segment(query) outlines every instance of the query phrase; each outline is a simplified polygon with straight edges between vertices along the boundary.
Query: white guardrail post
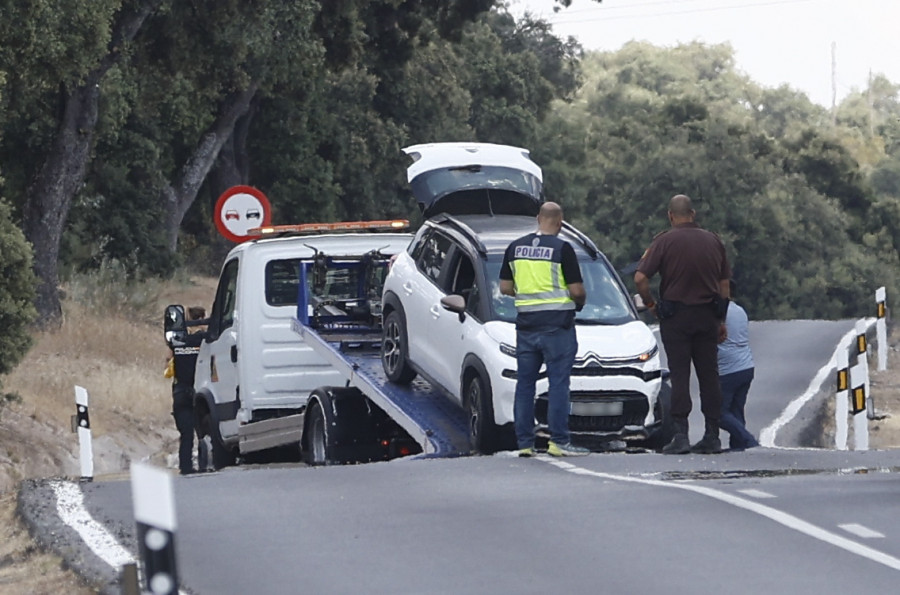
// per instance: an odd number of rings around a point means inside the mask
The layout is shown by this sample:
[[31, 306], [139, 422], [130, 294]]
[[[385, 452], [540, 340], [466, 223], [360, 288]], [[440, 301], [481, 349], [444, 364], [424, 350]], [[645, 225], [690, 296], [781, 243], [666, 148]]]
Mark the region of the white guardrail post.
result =
[[877, 370], [882, 371], [887, 370], [887, 357], [889, 347], [887, 343], [886, 316], [886, 289], [882, 286], [876, 290], [876, 307], [877, 311], [876, 328], [876, 336], [878, 349], [877, 354], [878, 359]]
[[153, 595], [178, 594], [178, 576], [176, 568], [175, 533], [177, 526], [171, 473], [141, 462], [133, 462], [131, 466], [131, 484], [134, 513], [137, 529], [137, 537], [145, 587]]
[[855, 450], [868, 450], [869, 446], [868, 433], [868, 407], [871, 400], [868, 398], [869, 390], [868, 360], [866, 354], [866, 332], [867, 326], [865, 320], [860, 320], [856, 322], [857, 342], [857, 364], [850, 369], [851, 403], [851, 409], [854, 419], [854, 436]]
[[835, 422], [836, 426], [835, 437], [835, 446], [837, 450], [848, 450], [848, 438], [849, 384], [849, 357], [846, 349], [839, 349], [837, 353], [837, 390], [835, 406]]
[[93, 477], [93, 466], [92, 443], [89, 414], [88, 409], [88, 393], [85, 388], [75, 385], [76, 412], [75, 421], [79, 442], [79, 452], [81, 475], [81, 481], [92, 481]]

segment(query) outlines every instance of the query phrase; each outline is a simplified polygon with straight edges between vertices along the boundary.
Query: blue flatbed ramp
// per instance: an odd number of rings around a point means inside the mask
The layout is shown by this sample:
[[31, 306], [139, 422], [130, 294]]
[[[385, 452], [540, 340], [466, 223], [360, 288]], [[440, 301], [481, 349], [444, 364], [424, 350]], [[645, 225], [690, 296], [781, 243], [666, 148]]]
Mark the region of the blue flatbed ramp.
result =
[[470, 454], [470, 448], [466, 413], [446, 396], [419, 377], [408, 385], [399, 385], [390, 382], [385, 375], [380, 358], [381, 333], [350, 333], [337, 329], [333, 331], [313, 328], [294, 318], [292, 323], [294, 331], [301, 335], [307, 344], [345, 376], [346, 386], [356, 387], [376, 405], [382, 409], [421, 445], [425, 457], [450, 457]]

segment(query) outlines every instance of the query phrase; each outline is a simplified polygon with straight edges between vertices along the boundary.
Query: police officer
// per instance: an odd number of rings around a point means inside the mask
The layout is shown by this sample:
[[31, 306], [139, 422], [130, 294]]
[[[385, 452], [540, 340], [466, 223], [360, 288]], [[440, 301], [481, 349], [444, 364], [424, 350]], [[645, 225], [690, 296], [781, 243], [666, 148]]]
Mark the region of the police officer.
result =
[[[671, 442], [662, 449], [664, 454], [684, 454], [690, 452], [710, 454], [721, 452], [719, 431], [722, 397], [718, 374], [718, 343], [726, 337], [725, 316], [727, 310], [731, 272], [723, 243], [716, 234], [703, 229], [694, 220], [695, 216], [690, 197], [676, 194], [669, 202], [668, 214], [671, 229], [656, 236], [639, 263], [633, 280], [643, 301], [660, 321], [660, 330], [670, 370], [672, 406], [671, 411], [675, 434]], [[699, 385], [701, 408], [705, 421], [704, 437], [692, 447], [689, 442], [688, 419], [692, 406], [690, 391], [690, 371], [692, 362], [696, 371]], [[655, 303], [651, 295], [649, 281], [656, 273], [660, 273], [659, 302]]]
[[[202, 331], [175, 336], [171, 341], [170, 345], [174, 374], [172, 389], [173, 403], [173, 415], [177, 429], [180, 435], [179, 446], [179, 470], [182, 475], [193, 473], [193, 441], [195, 424], [193, 403], [195, 367], [200, 345], [205, 335]], [[195, 324], [205, 318], [205, 308], [193, 306], [188, 309], [189, 318]], [[203, 470], [206, 466], [204, 451], [201, 447], [199, 465]]]
[[512, 242], [506, 250], [500, 272], [500, 292], [515, 297], [517, 341], [516, 347], [517, 375], [514, 404], [515, 429], [520, 456], [533, 456], [535, 439], [535, 396], [537, 379], [542, 364], [546, 364], [549, 385], [548, 398], [548, 424], [551, 435], [547, 453], [553, 456], [576, 456], [588, 454], [588, 449], [572, 445], [568, 428], [570, 375], [577, 351], [577, 338], [574, 324], [575, 314], [585, 304], [586, 294], [576, 254], [571, 245], [558, 237], [563, 221], [563, 210], [556, 202], [545, 202], [537, 215], [538, 230]]

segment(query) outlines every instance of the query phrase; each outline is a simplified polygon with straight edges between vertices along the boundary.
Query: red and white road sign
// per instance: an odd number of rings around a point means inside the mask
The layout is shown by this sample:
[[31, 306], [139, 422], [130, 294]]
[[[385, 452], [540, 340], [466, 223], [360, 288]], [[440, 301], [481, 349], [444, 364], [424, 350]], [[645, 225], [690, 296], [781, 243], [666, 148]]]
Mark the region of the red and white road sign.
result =
[[214, 212], [214, 221], [219, 232], [226, 238], [236, 243], [240, 243], [258, 236], [250, 236], [247, 232], [251, 229], [271, 225], [271, 206], [266, 196], [259, 190], [250, 186], [238, 185], [228, 189], [218, 198]]

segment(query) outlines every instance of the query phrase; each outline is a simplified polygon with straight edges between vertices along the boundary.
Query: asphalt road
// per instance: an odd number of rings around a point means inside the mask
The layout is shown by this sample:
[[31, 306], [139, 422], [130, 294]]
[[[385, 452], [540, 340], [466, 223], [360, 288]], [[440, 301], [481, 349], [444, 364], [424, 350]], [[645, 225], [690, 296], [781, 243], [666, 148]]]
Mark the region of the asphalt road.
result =
[[[505, 452], [491, 457], [397, 461], [360, 466], [317, 468], [298, 466], [235, 468], [216, 473], [173, 479], [178, 522], [176, 543], [183, 590], [198, 593], [562, 593], [891, 593], [900, 582], [900, 451], [837, 452], [819, 449], [762, 448], [710, 456], [607, 453], [574, 459], [520, 459]], [[803, 394], [853, 323], [757, 323], [750, 329], [759, 373], [747, 408], [755, 432], [779, 416], [794, 395]], [[113, 584], [114, 569], [84, 547], [77, 523], [61, 525], [50, 482], [33, 482], [23, 488], [22, 508], [33, 526], [80, 571], [99, 578]], [[130, 488], [126, 477], [82, 483], [86, 513], [127, 550], [136, 552]]]

